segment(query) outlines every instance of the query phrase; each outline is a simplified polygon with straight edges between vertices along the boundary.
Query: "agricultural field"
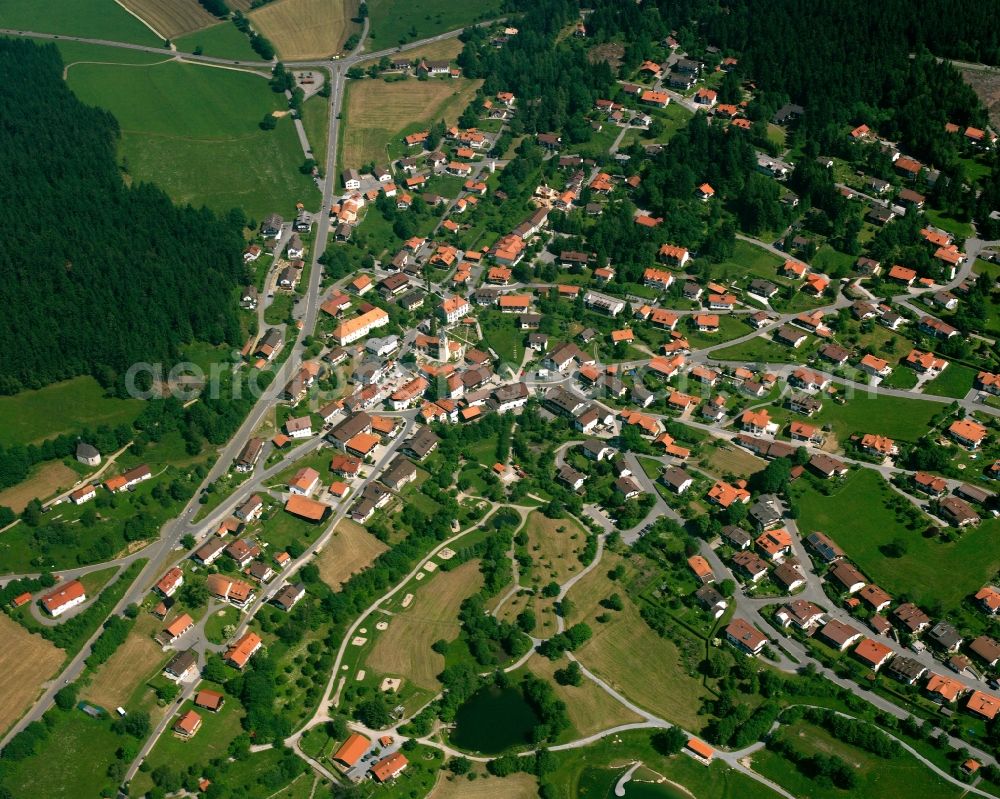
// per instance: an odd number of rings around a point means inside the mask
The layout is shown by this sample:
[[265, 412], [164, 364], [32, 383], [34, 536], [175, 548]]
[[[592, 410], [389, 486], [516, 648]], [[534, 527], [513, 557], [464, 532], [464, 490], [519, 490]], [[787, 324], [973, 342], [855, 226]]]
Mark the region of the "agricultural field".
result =
[[5, 676], [5, 688], [0, 697], [0, 734], [7, 730], [30, 706], [41, 690], [43, 683], [55, 675], [64, 659], [64, 652], [39, 635], [31, 633], [18, 624], [5, 613], [0, 613], [0, 638], [4, 643], [0, 658], [0, 669]]
[[480, 588], [482, 581], [478, 561], [469, 561], [451, 571], [437, 573], [418, 590], [410, 607], [394, 614], [390, 621], [388, 629], [380, 634], [366, 662], [367, 667], [385, 675], [400, 676], [408, 680], [417, 687], [433, 691], [437, 688], [437, 676], [445, 666], [444, 657], [431, 649], [431, 644], [440, 639], [451, 640], [457, 636], [460, 629], [457, 615], [461, 603]]
[[297, 170], [304, 158], [290, 117], [282, 117], [273, 131], [263, 131], [257, 125], [264, 116], [283, 107], [283, 98], [271, 92], [263, 78], [253, 73], [170, 62], [144, 68], [81, 64], [69, 71], [69, 85], [83, 101], [107, 108], [118, 118], [122, 132], [119, 152], [125, 167], [134, 180], [156, 181], [176, 202], [207, 206], [222, 213], [238, 206], [254, 219], [273, 211], [287, 212], [298, 200], [312, 206], [320, 198], [315, 184]]
[[276, 0], [248, 14], [250, 19], [256, 29], [273, 43], [280, 57], [286, 60], [300, 60], [326, 57], [340, 52], [346, 39], [353, 33], [359, 33], [361, 27], [351, 21], [358, 13], [358, 0]]
[[215, 57], [246, 61], [261, 60], [260, 56], [251, 48], [248, 37], [236, 28], [232, 22], [224, 21], [178, 38], [174, 42], [178, 49], [184, 52], [192, 52], [200, 47], [203, 54]]
[[414, 3], [409, 0], [370, 0], [369, 6], [370, 28], [369, 37], [372, 41], [368, 50], [384, 49], [467, 26], [472, 23], [499, 16], [503, 4], [497, 0], [470, 0], [460, 3], [449, 0], [426, 0], [420, 3]]
[[145, 25], [111, 0], [52, 0], [42, 3], [37, 0], [6, 0], [0, 7], [0, 27], [22, 30], [125, 42], [155, 47], [164, 45], [163, 39], [155, 34]]
[[[900, 523], [895, 512], [886, 502], [896, 496], [878, 474], [869, 469], [859, 469], [848, 477], [830, 496], [825, 496], [805, 483], [797, 483], [794, 492], [800, 511], [798, 524], [803, 536], [821, 530], [832, 537], [865, 574], [892, 595], [905, 594], [913, 601], [923, 606], [931, 606], [938, 602], [944, 609], [955, 607], [967, 596], [989, 581], [1000, 566], [1000, 552], [991, 543], [1000, 526], [1000, 522], [991, 519], [976, 527], [965, 530], [955, 542], [943, 542], [936, 538], [924, 538], [922, 530], [909, 530]], [[887, 558], [881, 550], [896, 537], [906, 541], [906, 553], [898, 558]], [[852, 513], [844, 514], [845, 504], [851, 508]], [[930, 525], [932, 520], [925, 518], [926, 525]]]
[[362, 526], [348, 519], [344, 519], [338, 525], [334, 535], [330, 538], [317, 558], [316, 563], [323, 581], [336, 591], [351, 576], [368, 567], [381, 554], [389, 548], [384, 543], [371, 534]]
[[110, 712], [119, 706], [128, 707], [133, 698], [140, 702], [146, 697], [136, 695], [137, 689], [147, 680], [156, 674], [170, 655], [164, 653], [160, 645], [151, 638], [164, 625], [149, 613], [142, 613], [124, 642], [105, 663], [99, 667], [90, 683], [81, 693], [82, 698]]
[[217, 22], [217, 18], [204, 9], [197, 0], [172, 0], [168, 4], [159, 0], [120, 0], [121, 5], [144, 22], [164, 39], [169, 39], [207, 27]]
[[[433, 60], [446, 60], [453, 61], [463, 49], [464, 45], [458, 37], [454, 37], [424, 45], [420, 47], [405, 51], [405, 57], [411, 61], [418, 61], [422, 59]], [[375, 62], [365, 62], [364, 67]]]
[[729, 444], [724, 444], [716, 448], [713, 448], [707, 459], [710, 467], [721, 475], [728, 474], [746, 476], [762, 470], [766, 465], [766, 461], [754, 455], [747, 451]]
[[24, 481], [0, 492], [0, 506], [7, 506], [17, 513], [23, 511], [30, 501], [35, 498], [43, 500], [75, 484], [79, 478], [79, 474], [61, 461], [48, 461], [33, 468], [28, 478]]
[[[641, 617], [637, 605], [627, 596], [623, 585], [610, 579], [607, 574], [621, 559], [606, 555], [600, 566], [581, 579], [569, 592], [568, 597], [575, 606], [567, 624], [586, 621], [593, 631], [593, 637], [575, 654], [581, 663], [633, 702], [666, 719], [682, 725], [689, 730], [699, 730], [703, 725], [698, 713], [707, 691], [697, 676], [693, 676], [685, 669], [680, 651], [673, 642], [661, 637], [649, 627]], [[617, 592], [623, 598], [624, 608], [605, 624], [595, 620], [606, 611], [598, 602]], [[644, 669], [635, 667], [635, 663], [657, 663], [657, 680], [651, 680]]]
[[481, 82], [463, 79], [451, 80], [440, 79], [423, 81], [409, 79], [400, 81], [362, 80], [349, 82], [345, 95], [340, 160], [341, 167], [358, 166], [373, 160], [385, 162], [389, 159], [387, 148], [390, 143], [396, 143], [404, 133], [419, 130], [440, 119], [444, 119], [446, 125], [454, 124], [473, 97]]
[[144, 407], [141, 400], [124, 400], [107, 397], [97, 381], [89, 376], [81, 376], [36, 390], [20, 392], [16, 395], [0, 397], [0, 446], [37, 443], [64, 433], [70, 433], [84, 428], [105, 425], [113, 427], [123, 424], [131, 424]]

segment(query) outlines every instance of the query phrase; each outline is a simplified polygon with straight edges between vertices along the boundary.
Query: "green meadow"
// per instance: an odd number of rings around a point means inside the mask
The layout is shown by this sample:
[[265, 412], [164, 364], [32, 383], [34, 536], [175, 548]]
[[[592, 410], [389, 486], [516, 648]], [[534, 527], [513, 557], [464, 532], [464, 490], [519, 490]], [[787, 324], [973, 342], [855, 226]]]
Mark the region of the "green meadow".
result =
[[256, 219], [274, 211], [287, 215], [299, 200], [309, 206], [319, 205], [319, 192], [314, 183], [298, 171], [304, 158], [290, 116], [282, 117], [273, 131], [261, 131], [259, 123], [267, 113], [284, 108], [284, 98], [271, 92], [263, 77], [243, 71], [171, 62], [145, 67], [127, 67], [97, 64], [77, 64], [68, 73], [69, 85], [83, 101], [109, 109], [119, 121], [122, 133], [119, 151], [124, 166], [133, 180], [155, 182], [177, 202], [209, 207], [222, 213], [237, 206]]

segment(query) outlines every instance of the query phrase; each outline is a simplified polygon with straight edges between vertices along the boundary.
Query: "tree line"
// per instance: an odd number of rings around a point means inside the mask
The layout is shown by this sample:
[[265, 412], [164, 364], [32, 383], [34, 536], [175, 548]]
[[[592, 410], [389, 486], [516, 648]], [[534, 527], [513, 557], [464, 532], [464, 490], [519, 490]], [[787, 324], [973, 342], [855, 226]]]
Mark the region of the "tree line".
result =
[[82, 374], [94, 374], [106, 387], [136, 361], [174, 362], [183, 345], [195, 340], [238, 345], [241, 335], [233, 289], [244, 279], [240, 212], [223, 219], [206, 209], [175, 206], [161, 190], [150, 184], [124, 186], [114, 155], [120, 128], [111, 113], [81, 103], [62, 80], [63, 63], [56, 46], [9, 39], [0, 41], [0, 67], [8, 78], [0, 87], [0, 111], [6, 123], [0, 129], [0, 149], [9, 154], [0, 167], [0, 202], [8, 217], [4, 248], [0, 248], [0, 268], [5, 276], [0, 293], [5, 312], [0, 323], [0, 350], [4, 353], [0, 392], [8, 394]]

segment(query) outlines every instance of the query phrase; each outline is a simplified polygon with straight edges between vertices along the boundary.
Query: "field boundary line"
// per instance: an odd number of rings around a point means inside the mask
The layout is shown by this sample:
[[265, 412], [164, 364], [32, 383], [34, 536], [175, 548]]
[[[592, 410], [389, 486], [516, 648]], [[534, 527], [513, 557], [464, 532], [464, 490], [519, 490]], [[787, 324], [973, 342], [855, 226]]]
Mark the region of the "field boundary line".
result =
[[[158, 37], [163, 40], [168, 42], [168, 38], [155, 29], [149, 22], [123, 4], [120, 0], [115, 0], [115, 3], [136, 19]], [[171, 44], [171, 49], [173, 49], [173, 44]]]

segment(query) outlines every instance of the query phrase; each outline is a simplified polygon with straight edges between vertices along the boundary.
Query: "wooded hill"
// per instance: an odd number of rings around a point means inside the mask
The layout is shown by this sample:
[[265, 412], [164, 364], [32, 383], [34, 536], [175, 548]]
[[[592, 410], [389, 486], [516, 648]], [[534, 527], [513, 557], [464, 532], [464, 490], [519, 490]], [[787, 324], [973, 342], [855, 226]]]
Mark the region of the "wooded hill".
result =
[[207, 210], [175, 206], [161, 190], [151, 185], [124, 186], [116, 162], [117, 121], [106, 111], [86, 106], [75, 97], [62, 79], [63, 62], [55, 45], [38, 46], [28, 41], [0, 39], [0, 153], [0, 203], [6, 219], [0, 245], [0, 353], [0, 393], [12, 393], [89, 372], [108, 386], [135, 361], [172, 361], [182, 345], [193, 340], [237, 344], [241, 338], [232, 291], [242, 277], [240, 212], [225, 221]]

